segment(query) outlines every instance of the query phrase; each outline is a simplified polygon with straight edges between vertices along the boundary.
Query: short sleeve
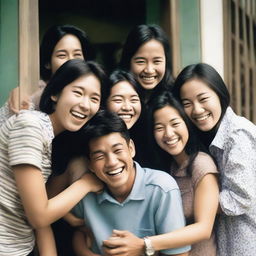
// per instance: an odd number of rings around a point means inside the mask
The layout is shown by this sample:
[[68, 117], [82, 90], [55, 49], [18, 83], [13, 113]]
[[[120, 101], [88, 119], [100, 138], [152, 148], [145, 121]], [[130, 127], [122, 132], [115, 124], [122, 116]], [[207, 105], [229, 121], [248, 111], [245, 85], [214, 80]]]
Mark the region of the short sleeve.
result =
[[196, 188], [198, 184], [205, 175], [210, 174], [218, 174], [217, 166], [211, 156], [205, 153], [201, 152], [199, 152], [199, 153], [195, 159], [192, 168], [193, 168], [192, 175], [192, 183], [194, 188]]
[[9, 141], [8, 148], [10, 165], [12, 166], [22, 164], [30, 164], [42, 170], [42, 159], [44, 151], [44, 138], [42, 128], [40, 124], [39, 118], [34, 115], [28, 113], [24, 113], [18, 115], [10, 129], [9, 137]]
[[81, 200], [72, 210], [72, 212], [75, 216], [79, 218], [84, 219], [84, 213], [83, 200]]
[[10, 109], [7, 101], [0, 109], [0, 128], [6, 120], [13, 115], [13, 114]]
[[[159, 201], [157, 212], [155, 216], [155, 220], [157, 232], [157, 234], [161, 234], [171, 232], [177, 229], [181, 228], [185, 226], [185, 220], [183, 210], [181, 197], [179, 189], [173, 189], [167, 192], [162, 192], [161, 198]], [[188, 251], [192, 248], [189, 246], [183, 246], [185, 247], [175, 248], [161, 251], [163, 252], [163, 253], [168, 255], [177, 254], [183, 253]]]

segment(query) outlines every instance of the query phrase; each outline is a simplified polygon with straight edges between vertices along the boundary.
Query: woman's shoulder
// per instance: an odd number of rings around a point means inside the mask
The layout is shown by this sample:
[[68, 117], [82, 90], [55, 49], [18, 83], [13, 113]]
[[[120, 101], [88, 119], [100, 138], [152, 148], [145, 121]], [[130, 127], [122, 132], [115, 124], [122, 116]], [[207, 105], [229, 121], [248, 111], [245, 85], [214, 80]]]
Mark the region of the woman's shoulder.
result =
[[231, 134], [236, 132], [239, 131], [246, 131], [255, 133], [256, 131], [256, 125], [246, 118], [242, 116], [236, 114], [231, 107], [229, 107], [226, 112], [222, 121], [222, 122], [224, 125], [229, 127], [230, 128], [226, 130], [226, 132]]
[[218, 173], [217, 167], [212, 157], [208, 154], [204, 152], [199, 152], [195, 159], [193, 163], [193, 166], [192, 177], [195, 182], [199, 180], [204, 176], [209, 173], [216, 174]]

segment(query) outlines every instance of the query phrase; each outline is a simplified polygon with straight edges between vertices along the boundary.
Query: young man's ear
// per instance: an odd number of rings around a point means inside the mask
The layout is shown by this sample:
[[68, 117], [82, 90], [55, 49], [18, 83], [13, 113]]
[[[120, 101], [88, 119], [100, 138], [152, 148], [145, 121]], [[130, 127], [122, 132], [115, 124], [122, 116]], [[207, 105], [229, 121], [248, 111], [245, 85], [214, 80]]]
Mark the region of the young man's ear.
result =
[[128, 145], [132, 158], [135, 156], [136, 152], [135, 145], [132, 139], [131, 138]]

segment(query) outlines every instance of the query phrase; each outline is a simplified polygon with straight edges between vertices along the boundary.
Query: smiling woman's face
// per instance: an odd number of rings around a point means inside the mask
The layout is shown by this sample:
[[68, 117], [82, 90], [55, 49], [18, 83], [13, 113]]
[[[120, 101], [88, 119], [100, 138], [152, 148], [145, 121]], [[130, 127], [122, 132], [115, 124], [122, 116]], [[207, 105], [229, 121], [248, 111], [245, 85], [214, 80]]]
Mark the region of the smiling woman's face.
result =
[[138, 94], [133, 87], [128, 81], [121, 81], [114, 85], [111, 89], [110, 95], [108, 98], [107, 102], [107, 106], [108, 110], [116, 113], [123, 119], [126, 124], [128, 129], [129, 129], [135, 124], [139, 117], [141, 112], [141, 102]]
[[155, 88], [159, 84], [163, 78], [165, 73], [166, 61], [164, 49], [163, 45], [159, 41], [152, 39], [141, 46], [134, 55], [131, 60], [130, 67], [131, 70], [142, 87], [147, 90], [151, 90]]
[[185, 112], [198, 129], [202, 131], [210, 131], [218, 122], [221, 116], [221, 112], [222, 112], [220, 100], [218, 96], [204, 81], [197, 79], [191, 79], [182, 85], [180, 92], [180, 95]]

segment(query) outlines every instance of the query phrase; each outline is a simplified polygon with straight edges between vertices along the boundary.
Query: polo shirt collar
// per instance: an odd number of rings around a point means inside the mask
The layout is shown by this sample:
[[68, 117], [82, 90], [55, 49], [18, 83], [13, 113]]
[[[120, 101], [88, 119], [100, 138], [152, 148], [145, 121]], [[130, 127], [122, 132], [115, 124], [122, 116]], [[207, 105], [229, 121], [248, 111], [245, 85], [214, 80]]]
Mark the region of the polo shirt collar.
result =
[[114, 198], [110, 195], [107, 189], [105, 189], [102, 193], [97, 195], [97, 200], [100, 205], [105, 200], [116, 204], [123, 205], [130, 201], [131, 200], [144, 200], [145, 198], [145, 188], [146, 184], [145, 177], [145, 172], [141, 166], [136, 162], [134, 162], [136, 173], [135, 177], [135, 181], [134, 183], [131, 191], [127, 198], [121, 203], [120, 203]]

